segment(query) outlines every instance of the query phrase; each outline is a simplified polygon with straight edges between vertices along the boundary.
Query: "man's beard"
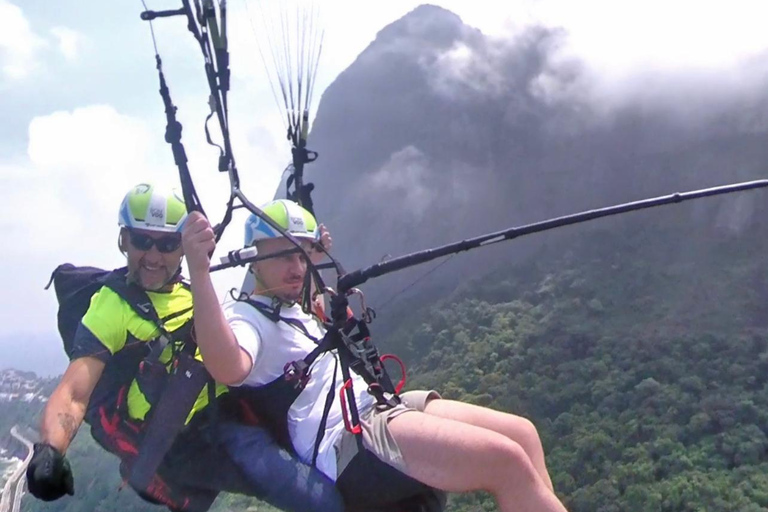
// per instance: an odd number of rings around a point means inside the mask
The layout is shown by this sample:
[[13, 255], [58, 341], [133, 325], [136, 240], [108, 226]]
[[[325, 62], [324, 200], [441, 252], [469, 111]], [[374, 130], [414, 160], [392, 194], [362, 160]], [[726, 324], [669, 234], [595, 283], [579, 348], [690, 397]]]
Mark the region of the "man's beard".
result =
[[303, 289], [297, 292], [293, 292], [289, 291], [285, 292], [279, 292], [274, 295], [283, 302], [288, 304], [292, 304], [296, 303], [300, 301], [302, 297], [302, 293]]
[[161, 291], [174, 281], [180, 273], [181, 266], [177, 267], [175, 271], [171, 272], [167, 267], [162, 268], [165, 275], [163, 280], [154, 286], [150, 286], [146, 283], [145, 283], [141, 277], [141, 264], [140, 262], [136, 269], [128, 269], [130, 270], [127, 277], [128, 283], [134, 283], [144, 290], [149, 291]]

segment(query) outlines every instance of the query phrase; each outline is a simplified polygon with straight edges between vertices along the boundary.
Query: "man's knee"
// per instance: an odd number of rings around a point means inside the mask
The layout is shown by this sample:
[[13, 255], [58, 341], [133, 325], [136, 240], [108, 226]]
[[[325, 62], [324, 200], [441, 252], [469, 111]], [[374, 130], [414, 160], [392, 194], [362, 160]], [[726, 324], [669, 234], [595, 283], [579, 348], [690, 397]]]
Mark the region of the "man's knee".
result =
[[541, 440], [537, 428], [534, 423], [526, 418], [519, 417], [515, 419], [518, 421], [518, 428], [520, 432], [521, 438], [519, 442], [524, 445], [541, 445]]
[[532, 485], [536, 480], [536, 470], [526, 450], [518, 442], [507, 440], [493, 448], [491, 455], [492, 462], [489, 473], [491, 479], [488, 483], [491, 491], [505, 488]]

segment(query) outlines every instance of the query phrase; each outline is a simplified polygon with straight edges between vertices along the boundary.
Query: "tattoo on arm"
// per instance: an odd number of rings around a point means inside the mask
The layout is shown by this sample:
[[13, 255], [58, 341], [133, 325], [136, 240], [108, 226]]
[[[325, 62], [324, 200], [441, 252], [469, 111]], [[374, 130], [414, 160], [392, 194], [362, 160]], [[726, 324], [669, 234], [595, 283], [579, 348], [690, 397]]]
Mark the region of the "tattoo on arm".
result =
[[68, 413], [59, 413], [59, 423], [62, 428], [65, 432], [68, 439], [72, 440], [77, 432], [79, 426], [78, 423], [72, 415]]

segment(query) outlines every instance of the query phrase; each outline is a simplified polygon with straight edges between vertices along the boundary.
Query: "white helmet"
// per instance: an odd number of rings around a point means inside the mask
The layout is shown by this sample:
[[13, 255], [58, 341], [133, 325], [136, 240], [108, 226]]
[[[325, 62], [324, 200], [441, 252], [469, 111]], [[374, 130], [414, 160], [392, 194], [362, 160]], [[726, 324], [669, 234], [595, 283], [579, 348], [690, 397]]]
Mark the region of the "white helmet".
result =
[[175, 189], [167, 189], [155, 186], [151, 184], [143, 183], [132, 188], [125, 196], [120, 207], [118, 225], [128, 228], [135, 228], [163, 232], [181, 232], [187, 213], [184, 202]]

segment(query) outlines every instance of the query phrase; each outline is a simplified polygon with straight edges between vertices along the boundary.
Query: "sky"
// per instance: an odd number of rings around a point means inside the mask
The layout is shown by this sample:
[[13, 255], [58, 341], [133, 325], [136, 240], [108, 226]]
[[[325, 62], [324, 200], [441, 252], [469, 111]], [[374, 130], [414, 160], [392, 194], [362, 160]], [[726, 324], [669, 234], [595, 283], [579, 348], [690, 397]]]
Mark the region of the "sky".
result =
[[[0, 355], [28, 339], [56, 338], [55, 293], [43, 290], [51, 271], [62, 262], [111, 268], [125, 264], [117, 246], [117, 209], [124, 194], [132, 185], [144, 181], [175, 183], [177, 176], [169, 145], [164, 142], [165, 119], [160, 98], [149, 24], [140, 20], [141, 1], [60, 0], [55, 11], [48, 0], [0, 0], [0, 173], [0, 231], [6, 235], [0, 268], [2, 323], [0, 327]], [[672, 75], [696, 80], [703, 76], [718, 77], [719, 82], [739, 83], [751, 60], [768, 52], [764, 26], [768, 16], [768, 4], [755, 0], [708, 1], [508, 0], [503, 2], [480, 0], [432, 1], [458, 14], [464, 22], [495, 38], [511, 38], [532, 24], [561, 28], [567, 33], [559, 52], [562, 59], [579, 59], [590, 69], [592, 93], [608, 104], [630, 95], [651, 94], [641, 77]], [[251, 23], [271, 0], [229, 0], [232, 85], [230, 104], [232, 141], [245, 194], [257, 205], [270, 199], [290, 155], [279, 110], [275, 104]], [[184, 130], [183, 137], [196, 187], [208, 214], [217, 220], [223, 213], [229, 185], [226, 176], [216, 173], [217, 150], [206, 144], [202, 123], [207, 113], [207, 93], [200, 52], [181, 18], [156, 20], [154, 29], [166, 76]], [[313, 103], [316, 108], [324, 89], [375, 39], [377, 31], [416, 7], [420, 2], [400, 0], [377, 2], [325, 0], [317, 3], [325, 36]], [[242, 280], [242, 268], [216, 274], [215, 283], [222, 297]], [[237, 216], [221, 243], [222, 253], [241, 245], [243, 216]], [[146, 0], [151, 10], [179, 8], [180, 1]]]

